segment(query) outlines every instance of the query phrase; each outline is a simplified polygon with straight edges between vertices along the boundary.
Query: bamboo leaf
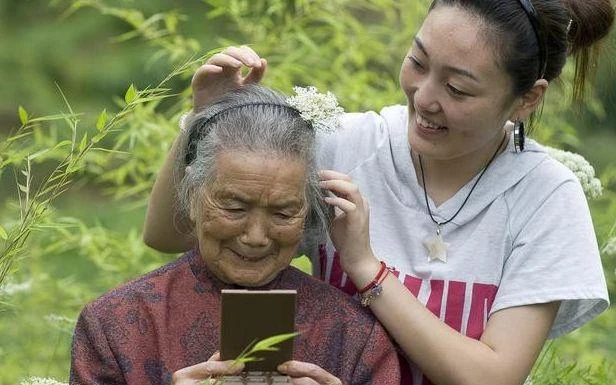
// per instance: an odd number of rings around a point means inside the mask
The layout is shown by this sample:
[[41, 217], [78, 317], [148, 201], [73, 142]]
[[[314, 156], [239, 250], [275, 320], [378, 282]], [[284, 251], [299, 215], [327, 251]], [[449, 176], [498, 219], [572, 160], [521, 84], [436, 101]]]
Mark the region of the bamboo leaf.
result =
[[18, 108], [18, 112], [21, 123], [24, 125], [28, 122], [28, 114], [24, 107], [22, 107], [21, 104]]
[[130, 104], [136, 97], [137, 96], [137, 92], [133, 84], [131, 84], [128, 88], [125, 94], [124, 99], [126, 103], [126, 104]]
[[244, 363], [251, 362], [262, 361], [265, 359], [263, 358], [255, 357], [253, 356], [249, 356], [251, 357], [245, 357], [239, 358], [235, 361], [239, 362]]
[[80, 143], [78, 148], [80, 153], [82, 153], [84, 150], [87, 144], [87, 132], [86, 132], [83, 137]]
[[69, 145], [73, 144], [71, 140], [64, 140], [58, 143], [54, 146], [54, 150]]
[[106, 109], [103, 109], [103, 110], [99, 115], [97, 120], [96, 127], [99, 132], [103, 130], [104, 127], [107, 120], [107, 116]]
[[27, 159], [30, 160], [31, 160], [35, 159], [48, 152], [51, 149], [44, 149], [30, 155], [28, 155]]
[[92, 137], [92, 143], [97, 143], [103, 138], [106, 136], [106, 132], [99, 132], [98, 134]]
[[32, 135], [32, 132], [26, 132], [21, 134], [20, 134], [7, 138], [6, 141], [8, 143], [15, 141], [24, 137]]
[[7, 240], [8, 236], [8, 235], [5, 229], [0, 225], [0, 238], [4, 240]]
[[295, 332], [293, 333], [289, 333], [272, 336], [261, 340], [256, 343], [251, 350], [255, 351], [259, 350], [264, 351], [278, 350], [273, 346], [285, 341], [293, 338], [299, 334], [299, 332]]

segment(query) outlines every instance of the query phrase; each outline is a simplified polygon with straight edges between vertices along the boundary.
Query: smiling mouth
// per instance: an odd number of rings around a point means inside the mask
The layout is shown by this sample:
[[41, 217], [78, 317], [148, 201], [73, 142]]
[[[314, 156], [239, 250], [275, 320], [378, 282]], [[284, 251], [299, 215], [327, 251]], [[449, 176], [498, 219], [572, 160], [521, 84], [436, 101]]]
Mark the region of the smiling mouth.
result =
[[419, 113], [415, 112], [416, 121], [417, 125], [424, 129], [429, 130], [439, 131], [440, 130], [445, 130], [448, 128], [445, 126], [441, 126], [434, 123], [419, 114]]
[[236, 252], [232, 250], [231, 250], [233, 254], [234, 254], [240, 259], [244, 261], [252, 263], [259, 262], [267, 258], [268, 254], [261, 256], [247, 256]]

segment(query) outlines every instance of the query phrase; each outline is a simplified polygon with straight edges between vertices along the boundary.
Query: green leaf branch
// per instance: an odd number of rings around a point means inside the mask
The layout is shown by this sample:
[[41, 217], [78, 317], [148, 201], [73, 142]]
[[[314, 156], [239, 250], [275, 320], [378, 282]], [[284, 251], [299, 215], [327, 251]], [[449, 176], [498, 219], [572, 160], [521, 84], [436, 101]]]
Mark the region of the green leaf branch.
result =
[[[109, 117], [105, 109], [98, 117], [96, 124], [96, 134], [89, 136], [87, 130], [81, 135], [79, 128], [81, 114], [76, 113], [60, 88], [58, 88], [67, 109], [66, 113], [35, 118], [29, 116], [25, 108], [20, 106], [18, 110], [21, 126], [0, 143], [0, 154], [13, 154], [0, 160], [0, 174], [6, 167], [21, 168], [15, 178], [18, 189], [17, 193], [20, 209], [18, 222], [11, 225], [1, 224], [0, 237], [3, 241], [0, 256], [0, 287], [11, 270], [13, 263], [24, 251], [24, 245], [32, 232], [44, 219], [52, 202], [69, 189], [77, 174], [84, 170], [84, 161], [87, 155], [98, 150], [106, 150], [96, 145], [118, 127], [123, 120], [136, 111], [139, 107], [148, 103], [155, 103], [167, 98], [177, 96], [164, 87], [172, 78], [192, 71], [195, 65], [201, 62], [203, 58], [191, 58], [170, 72], [156, 87], [139, 90], [131, 84], [125, 94], [125, 104], [119, 112]], [[54, 121], [63, 121], [70, 129], [72, 139], [59, 142], [50, 148], [38, 149], [34, 152], [24, 156], [18, 151], [11, 151], [19, 143], [35, 134], [34, 129]], [[34, 188], [32, 168], [33, 161], [50, 152], [59, 152], [65, 153], [52, 169]]]
[[[272, 336], [256, 341], [256, 340], [249, 344], [234, 360], [232, 366], [240, 363], [244, 364], [249, 362], [260, 361], [264, 359], [258, 356], [259, 352], [278, 351], [279, 349], [278, 345], [283, 342], [292, 339], [302, 333], [298, 332], [286, 333]], [[213, 385], [224, 384], [224, 378], [215, 378], [211, 377], [200, 383], [203, 385]]]

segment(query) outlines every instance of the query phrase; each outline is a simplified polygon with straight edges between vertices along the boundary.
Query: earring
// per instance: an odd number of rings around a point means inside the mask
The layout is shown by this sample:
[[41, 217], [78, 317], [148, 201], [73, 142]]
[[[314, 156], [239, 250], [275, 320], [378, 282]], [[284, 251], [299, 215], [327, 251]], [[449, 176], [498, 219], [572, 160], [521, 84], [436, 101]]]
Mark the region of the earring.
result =
[[524, 124], [521, 120], [516, 120], [514, 124], [513, 132], [514, 138], [514, 147], [516, 151], [516, 152], [520, 152], [524, 151], [525, 141], [525, 135]]

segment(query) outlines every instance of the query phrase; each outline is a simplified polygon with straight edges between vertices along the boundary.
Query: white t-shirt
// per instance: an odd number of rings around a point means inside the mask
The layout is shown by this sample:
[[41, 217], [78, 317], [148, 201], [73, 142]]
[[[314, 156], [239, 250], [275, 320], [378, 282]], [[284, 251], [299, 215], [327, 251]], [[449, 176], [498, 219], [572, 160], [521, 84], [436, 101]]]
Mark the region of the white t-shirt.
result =
[[[435, 234], [436, 227], [428, 215], [423, 191], [413, 167], [407, 137], [407, 106], [390, 106], [378, 113], [347, 113], [343, 120], [343, 130], [334, 134], [320, 136], [318, 145], [319, 167], [348, 173], [368, 200], [370, 207], [370, 239], [375, 255], [395, 271], [398, 278], [425, 305], [444, 322], [465, 335], [478, 339], [483, 332], [489, 315], [501, 309], [522, 305], [558, 301], [562, 302], [550, 334], [550, 338], [569, 332], [593, 318], [608, 307], [608, 294], [595, 235], [586, 199], [578, 180], [570, 170], [549, 156], [541, 146], [528, 139], [525, 151], [517, 154], [510, 139], [508, 149], [496, 157], [455, 219], [441, 228], [441, 234], [448, 244], [447, 263], [428, 260], [428, 251], [422, 242]], [[342, 271], [332, 243], [322, 244], [308, 242], [316, 271], [326, 281], [351, 294], [357, 290]], [[472, 179], [450, 199], [437, 207], [429, 200], [434, 218], [440, 222], [450, 219], [460, 207], [476, 179]]]

